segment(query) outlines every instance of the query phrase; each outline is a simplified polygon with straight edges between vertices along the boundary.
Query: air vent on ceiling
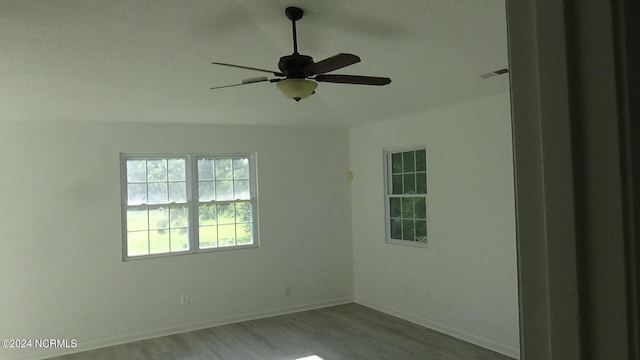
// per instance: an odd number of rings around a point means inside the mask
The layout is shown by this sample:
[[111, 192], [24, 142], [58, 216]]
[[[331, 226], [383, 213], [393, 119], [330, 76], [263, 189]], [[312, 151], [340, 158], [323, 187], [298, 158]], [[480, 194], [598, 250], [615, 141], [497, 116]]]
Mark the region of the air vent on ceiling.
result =
[[484, 79], [490, 78], [496, 76], [505, 74], [509, 72], [510, 71], [506, 68], [503, 68], [492, 72], [480, 75], [481, 78]]

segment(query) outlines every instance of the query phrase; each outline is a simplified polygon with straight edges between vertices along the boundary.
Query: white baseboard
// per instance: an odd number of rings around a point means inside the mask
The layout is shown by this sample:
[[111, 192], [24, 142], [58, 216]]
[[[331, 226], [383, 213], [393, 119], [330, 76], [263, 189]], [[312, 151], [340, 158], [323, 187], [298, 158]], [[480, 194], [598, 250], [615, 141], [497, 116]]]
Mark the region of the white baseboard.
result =
[[52, 349], [30, 352], [23, 352], [12, 354], [7, 354], [0, 352], [0, 358], [8, 360], [35, 360], [85, 351], [158, 337], [171, 335], [239, 322], [305, 311], [332, 306], [354, 302], [352, 297], [328, 300], [285, 307], [264, 310], [256, 312], [236, 315], [212, 319], [162, 328], [142, 331], [114, 337], [87, 341], [78, 344], [77, 348], [71, 349]]
[[417, 317], [395, 310], [387, 308], [387, 307], [364, 300], [356, 298], [353, 302], [391, 315], [431, 329], [436, 331], [462, 340], [513, 358], [516, 359], [520, 359], [520, 353], [519, 349], [504, 345], [488, 339], [457, 329], [426, 319]]

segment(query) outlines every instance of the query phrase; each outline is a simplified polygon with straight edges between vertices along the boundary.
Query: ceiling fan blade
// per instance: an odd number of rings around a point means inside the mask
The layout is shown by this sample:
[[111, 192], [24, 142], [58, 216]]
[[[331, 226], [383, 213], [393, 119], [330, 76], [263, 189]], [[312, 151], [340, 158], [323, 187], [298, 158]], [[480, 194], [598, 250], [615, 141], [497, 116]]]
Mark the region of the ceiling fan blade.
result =
[[251, 70], [269, 73], [273, 74], [275, 76], [284, 76], [284, 74], [280, 72], [269, 70], [251, 67], [244, 66], [226, 63], [214, 62], [211, 64], [227, 66], [238, 68]]
[[231, 87], [243, 85], [256, 83], [261, 82], [276, 82], [280, 80], [281, 79], [269, 79], [266, 77], [257, 77], [253, 78], [250, 78], [242, 80], [242, 83], [227, 85], [209, 88], [212, 89], [217, 89]]
[[389, 84], [392, 79], [385, 77], [359, 76], [355, 75], [341, 75], [335, 74], [333, 75], [317, 75], [312, 79], [319, 82], [340, 83], [348, 84], [371, 85], [375, 85], [380, 86]]
[[360, 58], [358, 56], [351, 54], [341, 53], [315, 63], [314, 63], [307, 66], [303, 69], [306, 74], [311, 75], [323, 74], [329, 72], [354, 64], [360, 62]]

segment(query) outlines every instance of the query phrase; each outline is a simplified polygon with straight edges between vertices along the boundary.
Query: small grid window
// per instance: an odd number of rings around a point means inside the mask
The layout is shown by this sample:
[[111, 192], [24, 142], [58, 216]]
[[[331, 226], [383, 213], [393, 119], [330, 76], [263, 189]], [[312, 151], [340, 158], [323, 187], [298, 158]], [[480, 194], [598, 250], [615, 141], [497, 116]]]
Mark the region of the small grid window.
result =
[[394, 243], [426, 245], [427, 241], [427, 184], [426, 151], [423, 147], [401, 151], [387, 151], [385, 156], [386, 170], [386, 201], [387, 241]]
[[255, 162], [253, 155], [208, 156], [190, 155], [162, 155], [158, 156], [138, 155], [121, 155], [122, 178], [123, 259], [129, 259], [208, 251], [224, 248], [257, 246], [256, 218]]

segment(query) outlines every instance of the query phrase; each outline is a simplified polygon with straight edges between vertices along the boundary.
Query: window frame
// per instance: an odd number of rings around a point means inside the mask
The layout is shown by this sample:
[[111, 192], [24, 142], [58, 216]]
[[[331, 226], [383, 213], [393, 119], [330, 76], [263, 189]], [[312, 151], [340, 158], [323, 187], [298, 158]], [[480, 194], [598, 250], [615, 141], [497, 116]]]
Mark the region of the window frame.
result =
[[[259, 247], [257, 174], [256, 153], [124, 153], [120, 153], [121, 218], [122, 244], [122, 261], [128, 261], [194, 254], [254, 248]], [[144, 207], [170, 206], [176, 203], [129, 205], [128, 200], [127, 160], [169, 160], [171, 159], [185, 159], [185, 177], [187, 217], [188, 241], [189, 249], [184, 251], [168, 252], [152, 254], [129, 256], [128, 249], [127, 210], [137, 206]], [[248, 244], [200, 248], [200, 234], [199, 205], [203, 203], [235, 203], [239, 201], [248, 201], [251, 205], [251, 231], [252, 243]], [[249, 199], [235, 199], [220, 201], [213, 200], [201, 202], [198, 197], [199, 193], [198, 160], [203, 159], [235, 159], [244, 158], [248, 159], [249, 185]]]
[[[421, 145], [403, 147], [386, 149], [383, 150], [384, 193], [385, 227], [385, 243], [390, 244], [428, 248], [429, 246], [429, 232], [428, 189], [428, 170], [427, 151], [426, 146]], [[424, 198], [425, 204], [426, 241], [393, 239], [391, 235], [391, 219], [390, 198], [401, 198], [403, 197]], [[392, 187], [393, 186], [392, 179], [393, 174], [392, 163], [392, 155], [411, 151], [416, 152], [423, 150], [425, 153], [425, 193], [405, 194], [394, 194]], [[423, 171], [414, 171], [416, 174]], [[401, 174], [405, 174], [403, 171]]]

